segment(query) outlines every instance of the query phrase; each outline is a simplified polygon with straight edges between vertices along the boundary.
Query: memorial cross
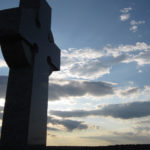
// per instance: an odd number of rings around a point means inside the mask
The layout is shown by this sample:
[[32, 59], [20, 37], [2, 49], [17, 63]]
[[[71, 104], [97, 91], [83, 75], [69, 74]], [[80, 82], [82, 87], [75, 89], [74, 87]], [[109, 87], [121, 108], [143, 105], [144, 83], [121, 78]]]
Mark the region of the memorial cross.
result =
[[46, 144], [47, 115], [48, 91], [48, 78], [52, 71], [56, 71], [60, 69], [60, 49], [55, 45], [52, 33], [50, 29], [51, 23], [51, 9], [46, 0], [20, 0], [20, 4], [19, 7], [0, 11], [0, 43], [3, 55], [9, 67], [9, 76], [8, 80], [5, 105], [3, 119], [1, 137], [1, 144], [4, 146], [8, 146], [12, 147], [16, 146], [21, 147], [30, 146], [45, 146]]

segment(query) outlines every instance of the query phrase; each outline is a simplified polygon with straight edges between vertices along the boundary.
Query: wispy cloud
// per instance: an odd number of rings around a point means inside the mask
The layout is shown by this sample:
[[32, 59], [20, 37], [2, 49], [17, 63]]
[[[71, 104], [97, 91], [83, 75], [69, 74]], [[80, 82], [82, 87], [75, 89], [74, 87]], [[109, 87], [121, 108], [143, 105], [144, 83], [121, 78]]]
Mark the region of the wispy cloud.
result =
[[122, 13], [127, 13], [131, 11], [133, 9], [130, 7], [126, 7], [128, 8], [124, 8], [119, 11]]
[[131, 25], [130, 30], [131, 31], [136, 32], [138, 29], [139, 25], [145, 24], [145, 21], [139, 21], [131, 20], [130, 25]]
[[[130, 144], [138, 144], [136, 143], [141, 144], [148, 144], [150, 140], [150, 137], [148, 133], [148, 135], [144, 135], [136, 134], [133, 132], [128, 132], [124, 133], [111, 133], [108, 135], [96, 136], [80, 137], [83, 138], [93, 140], [98, 140], [105, 141], [109, 143], [109, 145], [116, 145], [116, 143], [119, 144], [127, 144], [126, 150], [127, 148], [128, 150], [130, 146], [128, 145]], [[139, 145], [137, 147], [138, 150], [139, 146]]]
[[136, 25], [145, 24], [145, 21], [137, 21], [133, 20], [129, 23], [132, 25]]
[[133, 9], [130, 7], [126, 8], [124, 8], [119, 11], [121, 12], [120, 19], [122, 21], [127, 21], [130, 17], [130, 13], [129, 12]]
[[[130, 15], [130, 11], [132, 11], [132, 8], [130, 7], [126, 8], [124, 8], [120, 10], [121, 14], [120, 16], [120, 20], [124, 22], [130, 19], [131, 17], [132, 19], [131, 13]], [[139, 21], [131, 20], [130, 22], [130, 26], [129, 30], [133, 32], [137, 32], [139, 27], [139, 25], [145, 24], [145, 23], [144, 19], [143, 21]]]
[[129, 30], [135, 32], [138, 30], [138, 26], [134, 25], [132, 26], [131, 26]]
[[129, 96], [133, 98], [135, 98], [135, 97], [140, 95], [138, 95], [140, 91], [141, 90], [137, 87], [129, 87], [126, 89], [116, 91], [116, 95], [122, 98], [125, 97]]

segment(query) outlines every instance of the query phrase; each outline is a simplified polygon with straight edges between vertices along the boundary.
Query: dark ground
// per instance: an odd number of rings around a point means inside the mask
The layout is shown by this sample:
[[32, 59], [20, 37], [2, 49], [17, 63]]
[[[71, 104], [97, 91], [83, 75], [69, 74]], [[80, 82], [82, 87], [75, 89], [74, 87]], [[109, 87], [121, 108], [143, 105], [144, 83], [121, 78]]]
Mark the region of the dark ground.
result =
[[20, 148], [18, 147], [16, 148], [12, 147], [14, 148], [10, 147], [9, 148], [7, 147], [8, 148], [4, 147], [6, 148], [0, 146], [0, 150], [150, 150], [150, 144], [146, 145], [124, 145], [108, 146], [92, 147], [68, 147], [70, 146], [64, 147], [66, 146], [60, 147], [51, 146], [44, 148], [36, 147], [24, 148]]
[[47, 150], [150, 150], [150, 145], [117, 145], [115, 146], [108, 146], [94, 147], [47, 147]]

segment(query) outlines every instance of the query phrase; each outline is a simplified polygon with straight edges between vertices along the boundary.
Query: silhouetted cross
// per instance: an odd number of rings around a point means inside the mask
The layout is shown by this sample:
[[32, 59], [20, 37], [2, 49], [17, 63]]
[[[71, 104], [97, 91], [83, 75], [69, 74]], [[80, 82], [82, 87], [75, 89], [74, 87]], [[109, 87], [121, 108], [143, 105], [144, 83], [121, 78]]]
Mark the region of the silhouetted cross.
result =
[[1, 140], [4, 146], [13, 146], [42, 145], [46, 146], [46, 132], [47, 110], [48, 88], [48, 77], [52, 72], [60, 69], [60, 49], [55, 45], [52, 33], [50, 29], [51, 21], [51, 9], [45, 0], [20, 0], [20, 6], [16, 8], [0, 11], [0, 41], [2, 52], [7, 63], [10, 69], [6, 96], [6, 100], [3, 120]]

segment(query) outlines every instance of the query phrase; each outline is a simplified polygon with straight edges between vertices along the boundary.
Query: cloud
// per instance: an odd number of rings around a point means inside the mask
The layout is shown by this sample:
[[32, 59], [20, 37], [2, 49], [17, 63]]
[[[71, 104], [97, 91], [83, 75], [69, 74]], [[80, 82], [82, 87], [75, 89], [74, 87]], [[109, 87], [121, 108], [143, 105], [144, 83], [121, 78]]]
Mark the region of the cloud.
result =
[[80, 49], [74, 49], [62, 50], [62, 64], [61, 71], [59, 72], [54, 72], [51, 77], [51, 78], [68, 79], [77, 79], [94, 80], [99, 78], [107, 74], [110, 74], [111, 72], [112, 67], [117, 64], [123, 63], [127, 63], [136, 62], [138, 66], [139, 65], [143, 64], [150, 64], [150, 57], [149, 53], [150, 49], [150, 45], [144, 42], [136, 42], [135, 44], [131, 44], [131, 45], [127, 44], [125, 45], [121, 44], [116, 47], [114, 47], [110, 45], [105, 46], [103, 49], [92, 49], [88, 48]]
[[79, 97], [89, 95], [96, 97], [100, 97], [104, 96], [113, 95], [114, 93], [114, 91], [113, 84], [105, 82], [94, 82], [80, 81], [58, 80], [52, 80], [50, 81], [49, 90], [49, 98], [52, 100], [58, 100], [65, 97]]
[[131, 20], [130, 25], [131, 25], [130, 30], [131, 31], [136, 32], [138, 29], [139, 25], [144, 24], [145, 24], [145, 21], [139, 21]]
[[[65, 97], [79, 97], [89, 95], [99, 97], [104, 96], [113, 95], [114, 93], [113, 83], [101, 82], [94, 82], [82, 81], [74, 80], [76, 81], [68, 80], [50, 80], [49, 89], [49, 99], [52, 100], [58, 100]], [[0, 76], [0, 98], [4, 98], [6, 93], [7, 81], [7, 77], [5, 76]]]
[[135, 26], [131, 26], [129, 30], [135, 32], [138, 30], [138, 26], [134, 25]]
[[146, 126], [138, 126], [133, 129], [135, 129], [137, 133], [141, 134], [147, 132], [147, 133], [150, 132], [150, 127]]
[[139, 21], [131, 20], [130, 24], [132, 25], [136, 25], [145, 24], [145, 21]]
[[146, 120], [144, 120], [137, 123], [141, 124], [150, 124], [150, 119]]
[[[87, 127], [89, 126], [82, 121], [80, 121], [65, 119], [57, 119], [53, 117], [49, 116], [48, 117], [48, 123], [47, 121], [48, 125], [50, 122], [51, 124], [56, 126], [59, 125], [64, 126], [67, 131], [72, 131], [76, 129], [81, 130], [89, 128]], [[57, 130], [59, 129], [54, 128], [50, 128], [49, 126], [49, 129]]]
[[[128, 132], [130, 133], [119, 133], [115, 135], [116, 134], [110, 135], [95, 136], [81, 137], [82, 138], [93, 140], [99, 140], [109, 142], [109, 145], [116, 145], [116, 143], [120, 145], [125, 144], [127, 145], [126, 149], [129, 149], [130, 145], [129, 147], [129, 144], [148, 144], [150, 140], [150, 136], [148, 135], [138, 135], [131, 132], [132, 133]], [[139, 145], [136, 147], [139, 148]]]
[[96, 116], [103, 116], [107, 117], [109, 116], [114, 118], [127, 119], [131, 119], [136, 118], [145, 117], [150, 115], [150, 102], [134, 102], [132, 103], [116, 104], [112, 104], [101, 107], [101, 105], [99, 109], [98, 109], [86, 111], [87, 110], [83, 110], [65, 111], [56, 111], [54, 110], [50, 111], [51, 114], [57, 116], [64, 118], [75, 117], [79, 117]]
[[127, 96], [131, 95], [136, 94], [139, 92], [139, 88], [135, 87], [130, 88], [132, 87], [129, 87], [129, 88], [120, 92], [121, 95], [123, 96]]
[[[124, 8], [120, 10], [121, 14], [120, 16], [120, 20], [124, 22], [130, 19], [131, 17], [130, 13], [129, 12], [133, 9], [130, 7], [126, 8]], [[129, 30], [133, 32], [137, 32], [139, 27], [139, 25], [145, 24], [145, 23], [144, 19], [143, 21], [139, 21], [131, 20], [130, 22], [130, 26]]]
[[133, 9], [130, 7], [126, 8], [124, 8], [119, 11], [121, 12], [120, 19], [122, 21], [127, 21], [130, 17], [130, 13], [129, 12]]
[[122, 13], [127, 13], [131, 11], [133, 9], [130, 7], [126, 7], [128, 8], [124, 8], [119, 11]]
[[105, 55], [103, 50], [93, 49], [88, 48], [84, 48], [82, 49], [74, 49], [62, 50], [62, 59], [61, 65], [62, 63], [61, 71], [56, 73], [53, 73], [51, 77], [52, 78], [61, 78], [66, 79], [70, 78], [77, 79], [95, 79], [101, 76], [110, 72], [111, 67], [109, 66], [104, 62], [99, 59]]
[[71, 72], [73, 73], [71, 74], [76, 74], [77, 76], [78, 77], [85, 78], [85, 75], [88, 76], [92, 77], [90, 78], [95, 78], [95, 79], [99, 77], [100, 76], [104, 76], [102, 75], [109, 74], [110, 72], [110, 67], [111, 69], [110, 65], [109, 65], [106, 63], [102, 62], [99, 60], [92, 60], [94, 61], [90, 61], [85, 64], [86, 63], [82, 64], [77, 64], [73, 65], [70, 71]]
[[143, 66], [141, 65], [150, 64], [150, 51], [144, 51], [146, 52], [141, 52], [138, 54], [134, 56], [133, 55], [133, 60], [130, 60], [133, 61], [134, 59], [134, 61], [138, 63], [138, 65]]
[[[96, 98], [112, 96], [117, 96], [122, 98], [125, 97], [131, 97], [139, 93], [140, 89], [137, 87], [129, 87], [125, 89], [121, 89], [121, 87], [115, 87], [116, 83], [107, 82], [103, 82], [97, 81], [98, 82], [90, 81], [71, 80], [60, 80], [56, 79], [58, 80], [50, 80], [49, 83], [49, 101], [54, 101], [64, 99], [68, 99], [74, 97], [74, 98], [79, 97], [87, 97], [91, 96], [91, 98]], [[4, 98], [6, 94], [7, 78], [6, 76], [0, 76], [0, 98]], [[147, 90], [145, 89], [149, 90], [149, 86], [145, 86], [144, 89]]]
[[121, 55], [124, 54], [126, 55], [131, 53], [134, 52], [149, 51], [150, 51], [150, 45], [146, 44], [148, 43], [142, 42], [137, 42], [133, 45], [124, 45], [122, 44], [116, 47], [113, 47], [109, 45], [110, 46], [105, 46], [104, 49], [105, 53], [106, 51], [107, 56], [111, 56], [110, 55], [114, 56], [115, 59], [116, 57]]
[[1, 59], [0, 60], [0, 68], [8, 67], [5, 61]]
[[[85, 123], [86, 122], [81, 121], [66, 119], [61, 119], [55, 118], [51, 116], [48, 115], [47, 126], [47, 130], [59, 131], [63, 129], [59, 126], [63, 126], [64, 127], [63, 130], [71, 131], [76, 130], [81, 130], [88, 129], [89, 126]], [[0, 120], [2, 120], [3, 116], [3, 111], [4, 107], [2, 106], [0, 106]], [[50, 124], [54, 125], [52, 127], [48, 125]]]
[[120, 20], [123, 21], [125, 21], [129, 19], [130, 18], [130, 14], [121, 14], [120, 16]]
[[104, 51], [105, 50], [107, 54], [105, 55], [110, 56], [112, 56], [113, 57], [112, 61], [110, 58], [109, 63], [113, 65], [121, 63], [128, 63], [135, 62], [140, 66], [148, 64], [150, 64], [150, 45], [149, 45], [144, 42], [138, 42], [134, 45], [120, 45], [117, 47], [108, 46], [104, 47]]

